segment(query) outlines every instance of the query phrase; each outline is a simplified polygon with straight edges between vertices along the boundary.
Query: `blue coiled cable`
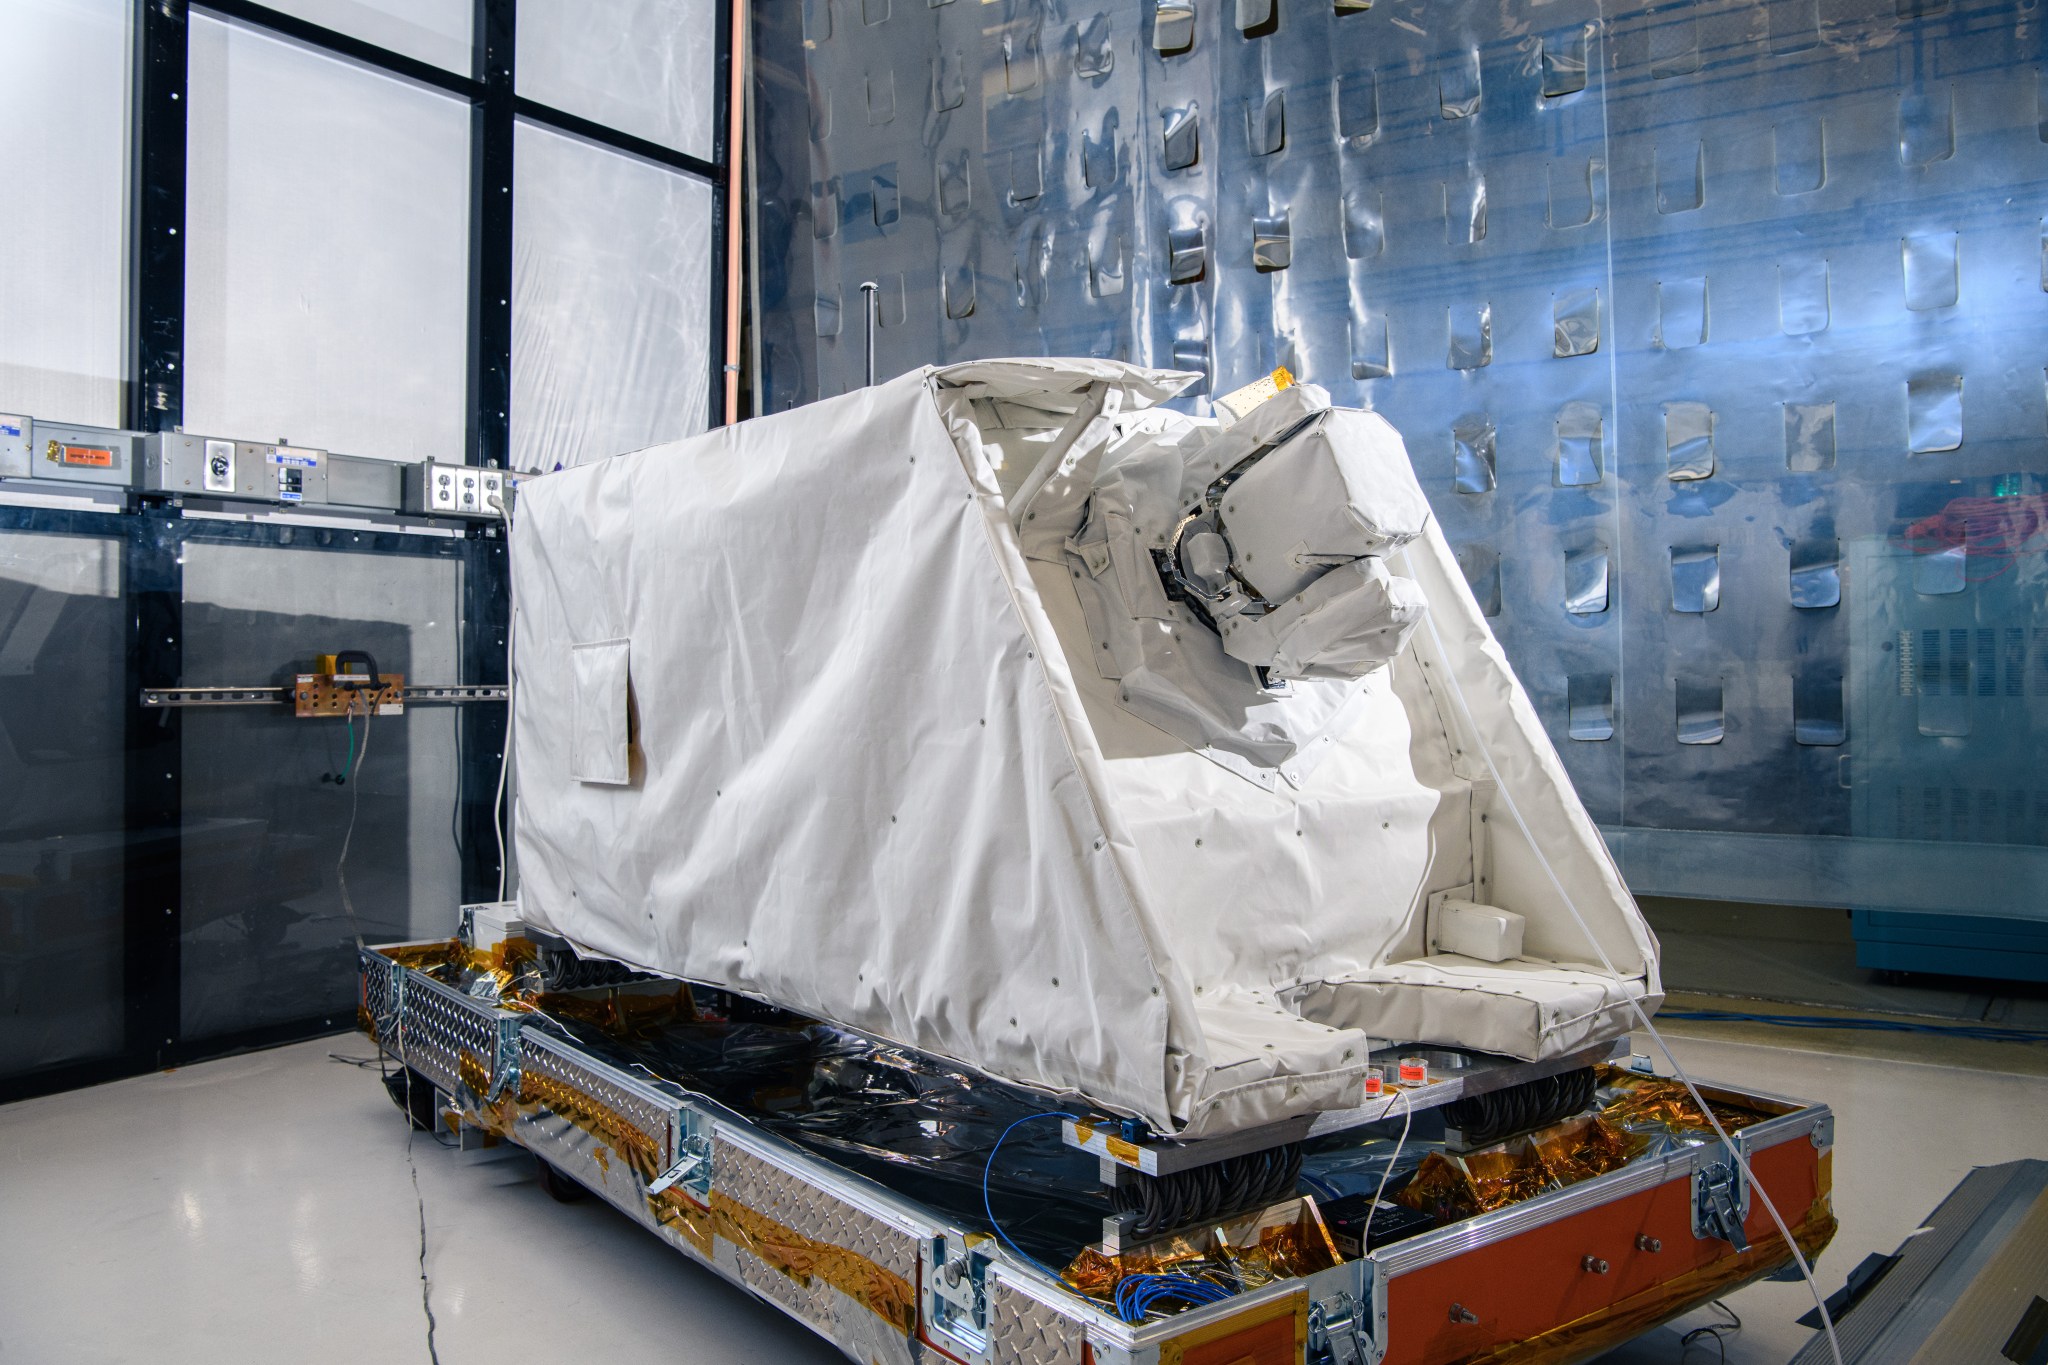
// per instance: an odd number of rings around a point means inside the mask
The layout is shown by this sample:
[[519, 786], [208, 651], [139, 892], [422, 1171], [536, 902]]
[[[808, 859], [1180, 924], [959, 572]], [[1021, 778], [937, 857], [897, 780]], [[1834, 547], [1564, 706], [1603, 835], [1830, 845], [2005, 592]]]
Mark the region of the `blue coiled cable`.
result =
[[1183, 1274], [1131, 1274], [1118, 1282], [1115, 1293], [1116, 1307], [1120, 1318], [1127, 1323], [1142, 1322], [1154, 1306], [1163, 1302], [1181, 1302], [1193, 1307], [1219, 1302], [1232, 1297], [1236, 1291], [1220, 1283]]
[[[1114, 1294], [1119, 1318], [1130, 1323], [1142, 1322], [1155, 1305], [1170, 1301], [1198, 1307], [1232, 1297], [1237, 1291], [1224, 1284], [1183, 1274], [1132, 1274], [1119, 1281]], [[1017, 1127], [1028, 1122], [1053, 1118], [1081, 1121], [1079, 1116], [1065, 1111], [1052, 1111], [1023, 1116], [1010, 1124], [994, 1144], [985, 1163], [982, 1184], [985, 1215], [994, 1234], [1014, 1255], [1058, 1281], [1061, 1276], [1036, 1258], [1023, 1251], [1000, 1226], [993, 1213], [990, 1189], [994, 1162], [1004, 1142]]]
[[990, 1152], [985, 1164], [982, 1185], [985, 1213], [991, 1228], [1000, 1241], [1022, 1260], [1057, 1280], [1062, 1278], [1058, 1273], [1021, 1249], [1002, 1229], [993, 1214], [990, 1198], [990, 1183], [994, 1161], [1003, 1143], [1018, 1126], [1028, 1122], [1052, 1118], [1068, 1119], [1080, 1122], [1079, 1116], [1065, 1111], [1051, 1111], [1023, 1116], [1010, 1124], [999, 1137]]

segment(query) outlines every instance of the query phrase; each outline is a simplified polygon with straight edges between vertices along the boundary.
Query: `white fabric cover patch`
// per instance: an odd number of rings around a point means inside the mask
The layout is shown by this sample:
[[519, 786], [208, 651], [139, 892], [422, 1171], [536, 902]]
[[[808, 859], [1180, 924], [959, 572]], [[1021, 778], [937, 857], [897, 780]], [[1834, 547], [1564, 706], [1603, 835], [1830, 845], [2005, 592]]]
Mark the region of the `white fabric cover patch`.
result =
[[581, 782], [624, 786], [630, 782], [629, 686], [629, 641], [621, 639], [573, 645], [571, 649], [574, 686], [571, 776]]
[[1403, 650], [1427, 607], [1426, 598], [1411, 582], [1390, 576], [1381, 559], [1373, 556], [1331, 568], [1266, 616], [1237, 618], [1225, 627], [1225, 652], [1247, 662], [1271, 665], [1282, 678], [1359, 678], [1394, 659]]

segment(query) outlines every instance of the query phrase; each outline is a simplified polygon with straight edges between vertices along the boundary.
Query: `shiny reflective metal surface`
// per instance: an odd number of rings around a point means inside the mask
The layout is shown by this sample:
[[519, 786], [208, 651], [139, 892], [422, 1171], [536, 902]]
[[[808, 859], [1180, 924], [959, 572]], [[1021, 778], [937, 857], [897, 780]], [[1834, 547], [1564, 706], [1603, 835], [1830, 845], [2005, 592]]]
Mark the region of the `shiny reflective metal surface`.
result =
[[[1888, 767], [1915, 767], [1920, 736], [1871, 733], [1842, 684], [1866, 663], [1847, 623], [1859, 590], [1846, 544], [1898, 545], [1907, 526], [1962, 498], [2048, 494], [2048, 397], [2042, 369], [2044, 114], [2036, 8], [1984, 0], [1682, 0], [1678, 3], [1258, 0], [991, 0], [979, 3], [757, 5], [765, 410], [779, 411], [862, 381], [859, 331], [839, 324], [862, 279], [885, 286], [876, 370], [1004, 354], [1094, 354], [1199, 370], [1220, 394], [1281, 364], [1399, 427], [1471, 581], [1593, 812], [1614, 831], [1631, 879], [1701, 894], [1741, 890], [1739, 859], [1698, 859], [1665, 832], [1793, 836], [1807, 869], [1864, 867], [1829, 845], [1893, 832], [1856, 825], [1855, 751], [1869, 744]], [[1910, 839], [2003, 843], [1979, 900], [2002, 913], [2040, 913], [2023, 891], [2048, 844], [2048, 819], [2008, 832], [1913, 830]], [[1976, 593], [1989, 565], [1968, 549], [1919, 555], [1927, 592]], [[1778, 898], [1854, 905], [1893, 897], [1886, 878], [1787, 881]], [[2036, 735], [2048, 706], [2047, 654], [2020, 702]]]
[[[397, 1039], [384, 1038], [382, 1045], [448, 1095], [466, 1099], [495, 1100], [514, 1075], [518, 1062], [519, 1015], [479, 1002], [419, 972], [400, 968], [397, 992]], [[376, 998], [372, 986], [365, 985], [365, 998]], [[370, 980], [383, 973], [371, 972]]]

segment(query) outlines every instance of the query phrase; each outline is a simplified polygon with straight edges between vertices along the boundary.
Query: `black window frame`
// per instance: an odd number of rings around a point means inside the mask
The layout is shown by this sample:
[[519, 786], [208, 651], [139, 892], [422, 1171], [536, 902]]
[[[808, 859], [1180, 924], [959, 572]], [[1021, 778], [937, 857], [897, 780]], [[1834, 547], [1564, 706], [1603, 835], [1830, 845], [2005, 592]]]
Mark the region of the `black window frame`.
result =
[[[731, 7], [715, 5], [713, 156], [705, 160], [518, 95], [516, 85], [517, 0], [475, 0], [471, 68], [461, 74], [247, 0], [131, 0], [133, 72], [124, 426], [143, 432], [177, 431], [183, 419], [189, 35], [195, 9], [466, 100], [470, 104], [468, 349], [465, 454], [470, 464], [510, 468], [515, 129], [522, 120], [706, 182], [712, 192], [707, 386], [711, 424], [726, 420], [727, 275], [732, 61]], [[127, 632], [125, 669], [123, 941], [124, 1043], [119, 1053], [0, 1074], [1, 1103], [348, 1029], [356, 1020], [325, 1013], [196, 1041], [181, 1038], [182, 873], [178, 839], [163, 836], [181, 827], [182, 727], [178, 710], [143, 709], [141, 691], [182, 681], [183, 545], [196, 539], [307, 547], [290, 522], [193, 522], [166, 496], [131, 489], [122, 502], [99, 511], [0, 505], [0, 530], [105, 537], [120, 543]], [[456, 539], [431, 543], [395, 531], [366, 532], [331, 553], [458, 557], [463, 564], [462, 684], [504, 683], [509, 622], [506, 542], [496, 524], [478, 524]], [[464, 902], [494, 899], [499, 884], [497, 787], [507, 734], [506, 706], [473, 704], [460, 727], [459, 818]], [[251, 660], [252, 677], [274, 661]]]

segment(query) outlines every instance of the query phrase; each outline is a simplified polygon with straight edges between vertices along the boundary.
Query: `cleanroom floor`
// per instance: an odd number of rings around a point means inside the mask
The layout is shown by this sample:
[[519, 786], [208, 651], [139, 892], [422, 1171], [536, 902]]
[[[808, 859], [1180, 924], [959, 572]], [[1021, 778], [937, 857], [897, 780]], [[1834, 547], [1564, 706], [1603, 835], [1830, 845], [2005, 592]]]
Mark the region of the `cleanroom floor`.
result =
[[[0, 1362], [40, 1365], [409, 1361], [488, 1365], [520, 1360], [824, 1363], [844, 1359], [770, 1308], [679, 1256], [598, 1201], [559, 1205], [539, 1190], [523, 1157], [477, 1160], [411, 1134], [369, 1070], [330, 1059], [369, 1057], [365, 1039], [344, 1035], [0, 1108]], [[1831, 1103], [1838, 1116], [1835, 1180], [1840, 1233], [1818, 1267], [1830, 1293], [1868, 1252], [1892, 1250], [1972, 1166], [2048, 1155], [2048, 1077], [1998, 1069], [1995, 1059], [1964, 1069], [1886, 1058], [1691, 1037], [1672, 1037], [1680, 1061], [1703, 1078]], [[1730, 1365], [1784, 1362], [1810, 1335], [1792, 1321], [1811, 1304], [1803, 1285], [1765, 1283], [1730, 1297], [1745, 1327], [1724, 1342]], [[1717, 1360], [1711, 1341], [1683, 1356], [1679, 1332], [1667, 1327], [1607, 1358], [1615, 1365]], [[1717, 1320], [1700, 1312], [1681, 1328]]]

